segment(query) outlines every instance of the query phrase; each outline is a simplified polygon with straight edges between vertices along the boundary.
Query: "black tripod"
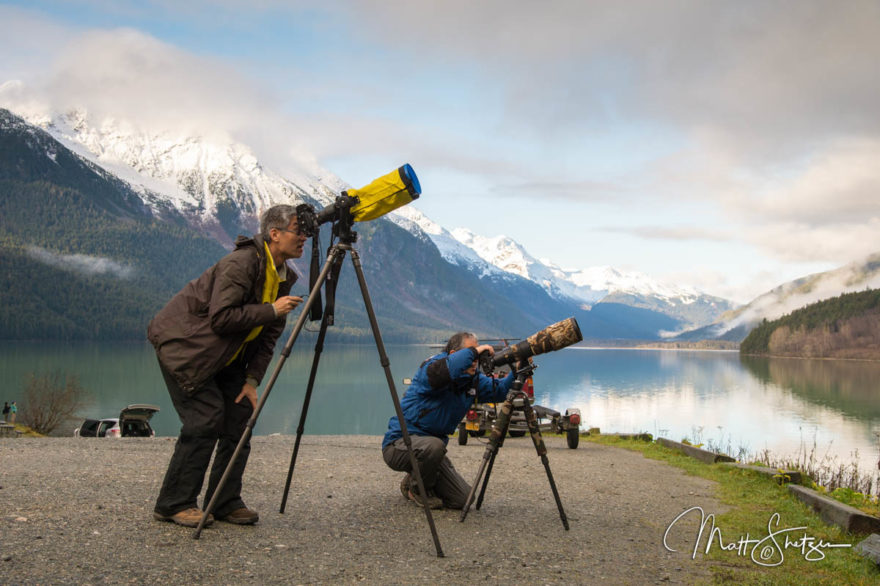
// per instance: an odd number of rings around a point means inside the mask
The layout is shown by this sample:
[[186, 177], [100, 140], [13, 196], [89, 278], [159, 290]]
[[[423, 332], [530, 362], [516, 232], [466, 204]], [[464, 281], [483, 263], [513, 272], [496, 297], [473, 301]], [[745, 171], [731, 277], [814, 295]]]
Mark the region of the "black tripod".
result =
[[480, 509], [497, 453], [502, 446], [509, 427], [515, 399], [522, 398], [522, 406], [528, 426], [531, 438], [544, 466], [559, 512], [561, 520], [565, 530], [569, 530], [569, 525], [549, 465], [547, 450], [542, 438], [536, 415], [531, 405], [530, 398], [522, 389], [525, 380], [532, 375], [536, 365], [530, 363], [516, 372], [516, 378], [509, 393], [500, 408], [500, 412], [494, 425], [476, 478], [461, 513], [460, 522], [464, 521], [472, 503], [478, 486], [485, 470], [485, 475], [475, 509]]
[[[334, 231], [340, 235], [340, 241], [331, 247], [325, 263], [312, 287], [306, 302], [265, 389], [227, 466], [194, 534], [194, 538], [198, 539], [208, 517], [244, 445], [251, 437], [254, 425], [301, 330], [313, 305], [320, 297], [321, 288], [327, 283], [328, 306], [322, 319], [296, 439], [280, 511], [284, 512], [285, 506], [316, 375], [327, 327], [332, 324], [333, 316], [332, 306], [337, 281], [345, 253], [350, 252], [353, 264], [374, 338], [400, 425], [404, 442], [408, 451], [412, 470], [411, 474], [416, 481], [420, 494], [427, 494], [422, 479], [394, 383], [388, 359], [378, 326], [358, 253], [353, 247], [357, 235], [346, 226], [334, 226]], [[438, 557], [444, 557], [427, 499], [425, 499], [424, 508]]]

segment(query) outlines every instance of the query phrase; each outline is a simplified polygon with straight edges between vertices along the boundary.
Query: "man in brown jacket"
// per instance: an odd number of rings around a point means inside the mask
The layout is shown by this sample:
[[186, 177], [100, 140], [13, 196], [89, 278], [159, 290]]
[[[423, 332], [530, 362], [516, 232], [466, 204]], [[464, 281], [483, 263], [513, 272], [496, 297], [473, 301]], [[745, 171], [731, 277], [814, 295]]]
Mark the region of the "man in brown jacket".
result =
[[[285, 261], [302, 256], [305, 237], [299, 233], [294, 206], [278, 205], [267, 210], [261, 217], [261, 233], [251, 238], [239, 236], [234, 250], [177, 293], [149, 324], [148, 338], [155, 347], [161, 370], [182, 426], [154, 511], [154, 518], [190, 527], [197, 526], [203, 513], [196, 504], [212, 454], [216, 450], [204, 502], [209, 502], [257, 404], [257, 389], [272, 357], [276, 340], [284, 328], [287, 314], [303, 301], [300, 297], [288, 296], [296, 275]], [[241, 483], [249, 452], [249, 443], [244, 446], [218, 498], [214, 513], [216, 519], [238, 524], [252, 524], [258, 521], [258, 513], [246, 507], [241, 497]]]

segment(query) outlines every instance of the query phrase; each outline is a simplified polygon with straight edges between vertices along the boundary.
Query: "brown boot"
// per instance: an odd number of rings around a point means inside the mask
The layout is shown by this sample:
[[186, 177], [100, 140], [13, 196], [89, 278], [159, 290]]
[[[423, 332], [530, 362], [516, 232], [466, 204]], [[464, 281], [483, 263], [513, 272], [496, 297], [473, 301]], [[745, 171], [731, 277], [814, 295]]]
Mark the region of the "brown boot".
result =
[[[403, 496], [419, 506], [423, 506], [423, 502], [419, 494], [417, 485], [412, 480], [411, 474], [407, 473], [401, 482], [400, 487]], [[434, 495], [433, 491], [428, 490], [428, 506], [432, 509], [441, 509], [443, 506], [443, 500]]]
[[241, 525], [252, 525], [259, 521], [259, 516], [257, 512], [246, 507], [242, 507], [231, 512], [223, 516], [219, 516], [216, 518], [220, 521]]
[[[179, 512], [172, 515], [163, 515], [157, 512], [153, 512], [153, 518], [160, 521], [165, 521], [172, 522], [185, 527], [198, 527], [204, 512], [197, 507], [193, 507]], [[213, 515], [209, 514], [204, 526], [210, 525], [214, 520]]]

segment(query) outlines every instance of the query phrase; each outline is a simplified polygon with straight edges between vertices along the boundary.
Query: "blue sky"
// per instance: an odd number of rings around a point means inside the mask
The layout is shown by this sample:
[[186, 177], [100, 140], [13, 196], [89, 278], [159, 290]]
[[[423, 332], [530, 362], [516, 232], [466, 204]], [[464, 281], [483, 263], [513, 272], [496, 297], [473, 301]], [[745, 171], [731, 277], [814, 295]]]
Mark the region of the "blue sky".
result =
[[356, 187], [408, 161], [422, 180], [423, 196], [415, 206], [446, 228], [465, 227], [485, 237], [504, 234], [522, 243], [532, 254], [571, 268], [605, 265], [636, 271], [742, 302], [792, 278], [842, 265], [880, 251], [880, 65], [880, 6], [875, 2], [732, 2], [634, 0], [629, 2], [407, 1], [210, 1], [35, 0], [0, 3], [0, 83], [19, 79], [36, 94], [59, 103], [100, 99], [106, 108], [135, 108], [155, 123], [181, 116], [220, 128], [253, 147], [269, 163], [283, 168], [286, 157], [309, 157]]

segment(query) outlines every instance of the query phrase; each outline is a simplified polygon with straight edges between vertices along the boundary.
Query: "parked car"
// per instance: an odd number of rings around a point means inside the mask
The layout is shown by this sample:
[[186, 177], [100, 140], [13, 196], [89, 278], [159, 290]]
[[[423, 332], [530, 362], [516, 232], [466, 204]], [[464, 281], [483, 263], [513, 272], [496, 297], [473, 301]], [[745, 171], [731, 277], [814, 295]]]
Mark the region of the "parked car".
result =
[[96, 419], [86, 419], [74, 432], [74, 437], [154, 437], [155, 433], [149, 424], [150, 418], [160, 410], [158, 406], [142, 404], [134, 404], [122, 409], [118, 418]]

